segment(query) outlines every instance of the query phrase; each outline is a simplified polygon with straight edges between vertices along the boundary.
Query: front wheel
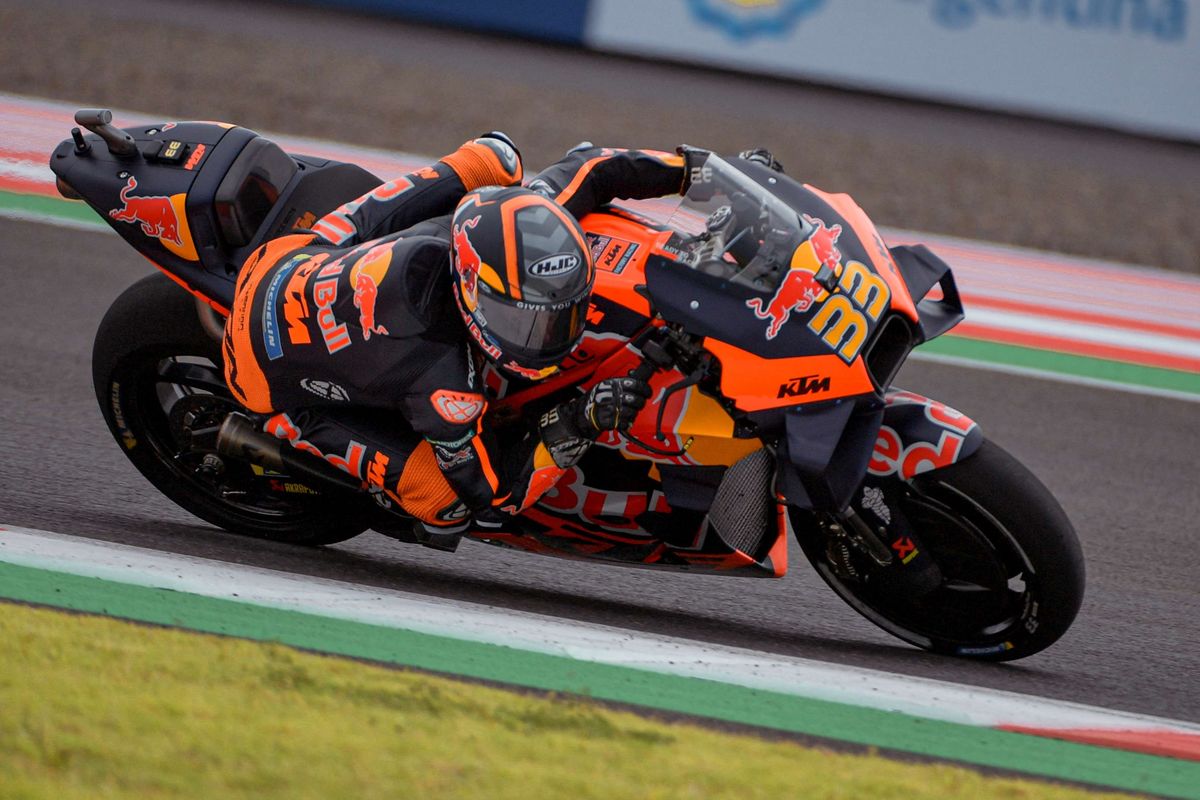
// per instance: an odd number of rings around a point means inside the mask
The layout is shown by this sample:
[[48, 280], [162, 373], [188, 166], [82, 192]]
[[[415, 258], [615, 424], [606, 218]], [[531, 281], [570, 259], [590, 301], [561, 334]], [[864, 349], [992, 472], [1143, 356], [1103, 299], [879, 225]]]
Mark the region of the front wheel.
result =
[[[985, 440], [978, 451], [961, 462], [917, 476], [910, 481], [870, 476], [851, 503], [855, 512], [889, 541], [900, 542], [895, 559], [885, 566], [846, 533], [846, 527], [809, 513], [794, 511], [792, 519], [800, 545], [821, 576], [842, 599], [879, 627], [912, 644], [934, 652], [993, 661], [1015, 660], [1046, 649], [1066, 632], [1081, 606], [1086, 575], [1080, 545], [1066, 514], [1044, 485], [1025, 467], [996, 444]], [[900, 573], [909, 554], [904, 548], [915, 543], [925, 558], [925, 576], [934, 575], [932, 582], [906, 581]]]
[[206, 334], [198, 321], [193, 298], [157, 272], [132, 285], [114, 303], [98, 328], [93, 351], [93, 377], [97, 400], [110, 430], [130, 461], [159, 491], [191, 513], [230, 532], [271, 540], [308, 545], [333, 544], [353, 537], [369, 527], [368, 502], [331, 494], [283, 474], [272, 474], [255, 465], [216, 454], [215, 432], [228, 412], [242, 410], [225, 385], [221, 347]]

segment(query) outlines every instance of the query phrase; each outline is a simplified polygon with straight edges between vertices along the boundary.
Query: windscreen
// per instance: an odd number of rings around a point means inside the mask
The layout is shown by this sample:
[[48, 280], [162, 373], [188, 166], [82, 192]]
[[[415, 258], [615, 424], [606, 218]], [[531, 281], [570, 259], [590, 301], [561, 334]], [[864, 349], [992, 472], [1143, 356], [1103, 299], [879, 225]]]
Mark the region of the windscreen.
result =
[[773, 291], [778, 288], [789, 268], [793, 254], [801, 242], [812, 233], [813, 226], [770, 192], [715, 154], [708, 154], [702, 165], [697, 165], [694, 153], [691, 162], [693, 180], [681, 204], [668, 221], [668, 225], [681, 233], [672, 243], [681, 253], [678, 262], [698, 271], [762, 291]]

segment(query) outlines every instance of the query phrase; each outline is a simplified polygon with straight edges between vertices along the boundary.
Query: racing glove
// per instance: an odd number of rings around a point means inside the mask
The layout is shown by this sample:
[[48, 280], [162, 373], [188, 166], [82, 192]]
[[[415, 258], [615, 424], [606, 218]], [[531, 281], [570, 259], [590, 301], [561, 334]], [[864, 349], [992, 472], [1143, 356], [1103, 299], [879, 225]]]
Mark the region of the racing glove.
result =
[[626, 431], [651, 395], [651, 387], [644, 381], [630, 376], [603, 380], [594, 386], [587, 394], [562, 404], [542, 415], [539, 425], [539, 433], [556, 465], [565, 468], [575, 464], [600, 434], [609, 431]]
[[494, 139], [504, 143], [514, 151], [520, 160], [520, 153], [519, 149], [511, 137], [502, 131], [494, 130], [482, 133], [476, 138], [483, 139]]
[[510, 138], [502, 132], [491, 130], [465, 143], [454, 152], [443, 157], [441, 161], [450, 167], [462, 182], [463, 186], [468, 192], [488, 185], [514, 186], [522, 184], [523, 168], [519, 152]]
[[755, 149], [746, 150], [739, 153], [739, 158], [763, 165], [774, 171], [782, 173], [784, 169], [783, 165], [775, 158], [771, 152], [763, 148], [753, 148]]

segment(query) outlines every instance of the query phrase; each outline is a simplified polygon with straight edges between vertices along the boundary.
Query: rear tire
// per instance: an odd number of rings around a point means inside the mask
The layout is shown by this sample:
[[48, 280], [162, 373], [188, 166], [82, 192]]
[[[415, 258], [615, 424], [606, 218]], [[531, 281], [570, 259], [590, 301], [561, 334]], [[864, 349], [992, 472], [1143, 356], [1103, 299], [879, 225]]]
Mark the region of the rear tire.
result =
[[162, 274], [155, 273], [130, 286], [113, 304], [100, 324], [94, 343], [92, 360], [95, 394], [108, 427], [134, 466], [162, 493], [189, 512], [227, 531], [262, 539], [308, 545], [332, 544], [352, 538], [369, 527], [370, 501], [325, 492], [284, 476], [263, 475], [249, 464], [221, 457], [221, 476], [209, 476], [199, 467], [206, 455], [215, 455], [212, 448], [196, 447], [181, 430], [181, 418], [187, 414], [219, 420], [227, 411], [242, 410], [225, 386], [221, 348], [201, 327], [193, 298]]
[[[861, 553], [830, 547], [830, 531], [812, 515], [794, 511], [793, 522], [803, 550], [824, 580], [852, 607], [879, 627], [908, 642], [934, 652], [991, 661], [1015, 660], [1039, 652], [1060, 639], [1075, 619], [1084, 595], [1085, 569], [1079, 541], [1064, 511], [1043, 484], [1023, 465], [997, 445], [985, 440], [979, 450], [963, 461], [904, 482], [894, 476], [883, 480], [871, 476], [865, 484], [883, 488], [896, 520], [903, 520], [942, 573], [936, 589], [926, 592], [906, 592], [895, 581], [881, 580], [881, 572], [897, 566], [880, 567]], [[873, 522], [881, 521], [863, 506], [861, 489], [853, 505], [859, 515]]]

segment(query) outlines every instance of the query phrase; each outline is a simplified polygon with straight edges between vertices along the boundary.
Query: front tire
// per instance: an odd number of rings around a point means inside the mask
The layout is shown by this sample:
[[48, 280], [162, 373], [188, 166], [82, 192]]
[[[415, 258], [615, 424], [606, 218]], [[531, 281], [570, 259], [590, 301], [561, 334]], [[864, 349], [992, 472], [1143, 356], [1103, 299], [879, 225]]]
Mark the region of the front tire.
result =
[[193, 298], [163, 275], [156, 272], [132, 285], [113, 304], [99, 326], [92, 351], [93, 381], [98, 402], [111, 433], [135, 467], [162, 493], [189, 512], [227, 531], [257, 538], [307, 545], [333, 544], [354, 537], [369, 527], [370, 502], [326, 493], [288, 477], [268, 474], [248, 463], [217, 456], [213, 448], [197, 444], [193, 428], [216, 425], [229, 411], [242, 410], [225, 385], [220, 345], [202, 330]]
[[[900, 568], [897, 561], [883, 568], [862, 553], [837, 541], [831, 528], [813, 515], [795, 511], [792, 520], [803, 550], [824, 580], [855, 610], [883, 629], [912, 644], [934, 652], [991, 661], [1015, 660], [1039, 652], [1057, 641], [1071, 625], [1081, 605], [1086, 578], [1079, 541], [1064, 511], [1043, 484], [1023, 465], [997, 445], [985, 440], [979, 450], [956, 465], [921, 474], [906, 483], [893, 475], [882, 480], [871, 475], [852, 504], [858, 514], [873, 524], [882, 524], [878, 499], [886, 496], [891, 537], [897, 525], [905, 526], [936, 565], [936, 585], [915, 590], [883, 572]], [[864, 504], [865, 491], [875, 491], [872, 504]]]

